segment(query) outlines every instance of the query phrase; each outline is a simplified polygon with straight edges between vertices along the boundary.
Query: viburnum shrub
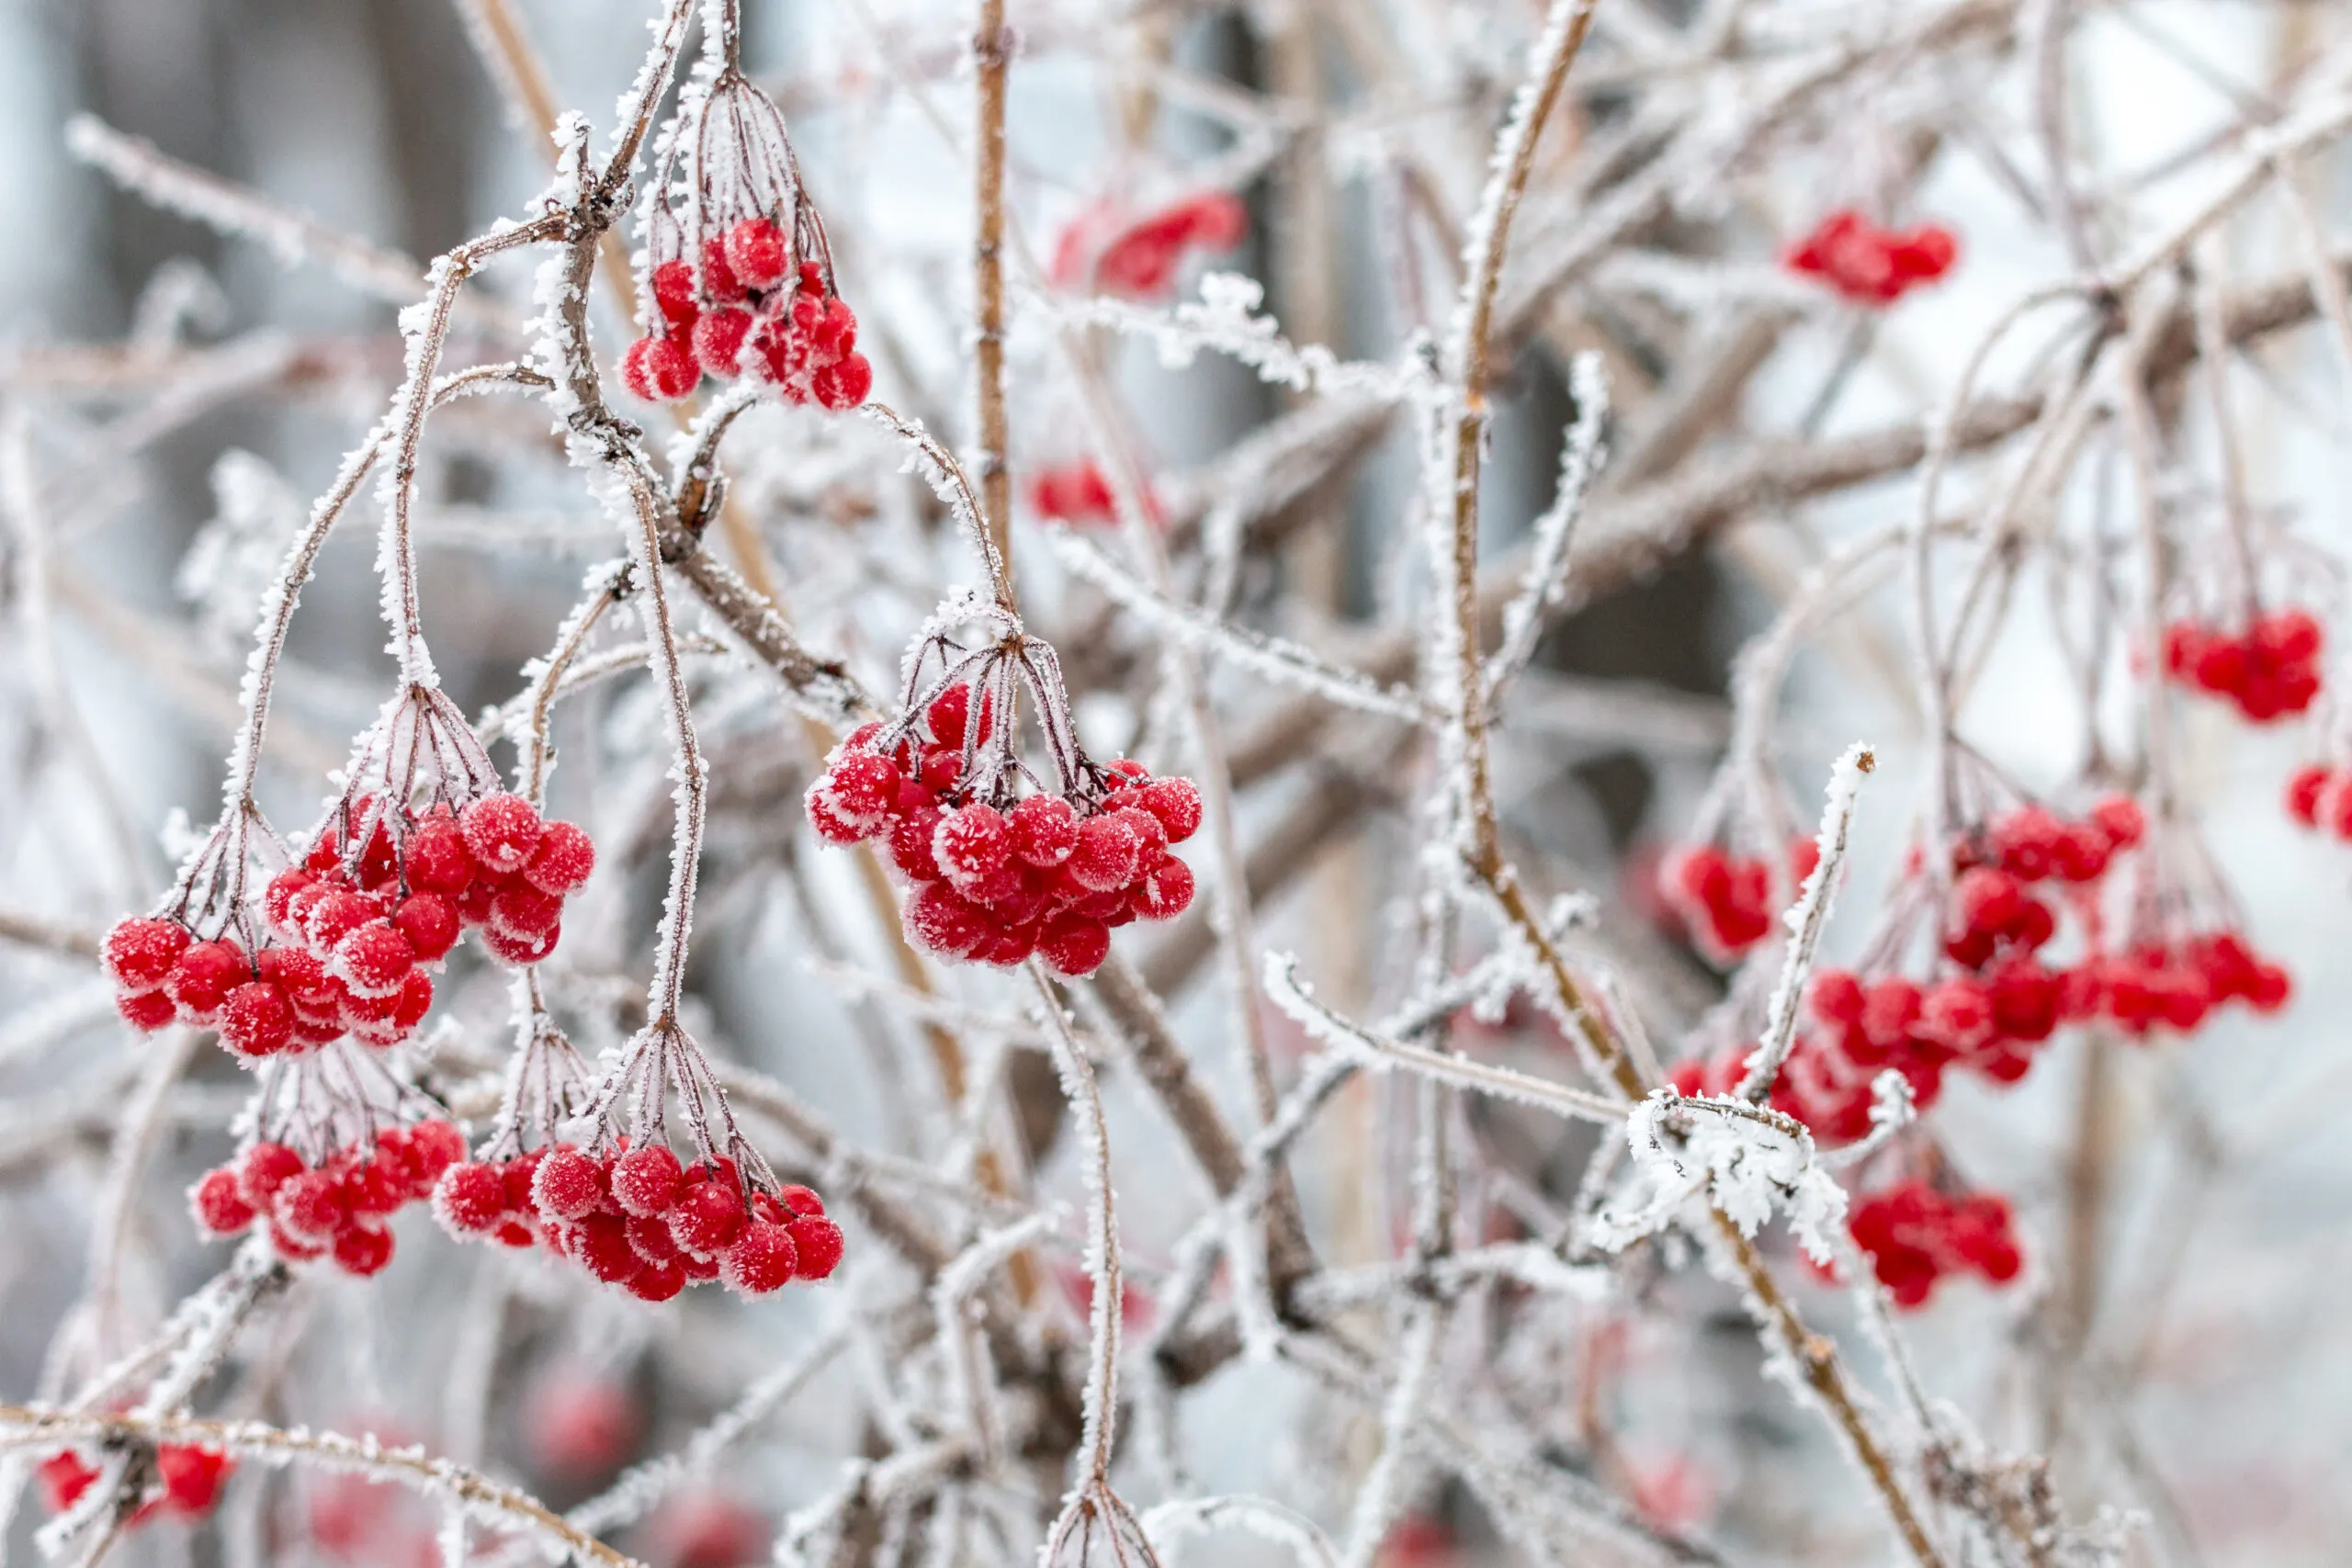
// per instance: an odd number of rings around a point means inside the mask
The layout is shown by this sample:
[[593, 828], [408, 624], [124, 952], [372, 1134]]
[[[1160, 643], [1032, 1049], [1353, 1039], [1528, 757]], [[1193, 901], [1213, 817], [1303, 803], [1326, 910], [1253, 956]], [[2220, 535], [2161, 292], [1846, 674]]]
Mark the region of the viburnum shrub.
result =
[[674, 402], [693, 395], [704, 378], [772, 388], [783, 400], [842, 412], [865, 403], [872, 386], [872, 366], [856, 349], [857, 318], [839, 293], [822, 221], [806, 195], [780, 109], [759, 86], [730, 64], [689, 92], [680, 119], [671, 131], [642, 213], [645, 242], [640, 314], [646, 331], [624, 354], [620, 375], [631, 392], [649, 402]]
[[1943, 278], [1957, 258], [1957, 242], [1949, 229], [1928, 223], [1905, 231], [1884, 228], [1853, 209], [1839, 209], [1824, 217], [1813, 231], [1785, 252], [1785, 265], [1799, 275], [1818, 277], [1850, 301], [1872, 305], [1893, 304], [1914, 288]]
[[[1065, 977], [1090, 975], [1108, 957], [1112, 930], [1137, 919], [1170, 920], [1190, 907], [1195, 887], [1191, 868], [1172, 852], [1200, 827], [1203, 805], [1197, 786], [1182, 777], [1155, 778], [1131, 760], [1100, 767], [1079, 747], [1053, 649], [999, 616], [988, 615], [1001, 635], [975, 653], [934, 633], [913, 659], [904, 710], [896, 721], [863, 726], [837, 748], [806, 797], [808, 819], [821, 838], [841, 846], [884, 840], [889, 863], [909, 886], [901, 910], [908, 935], [939, 956], [1010, 968], [1035, 954]], [[1050, 781], [1026, 768], [1017, 750], [1018, 694], [1027, 692], [1052, 759]], [[934, 653], [944, 672], [924, 681], [925, 660]]]
[[2322, 688], [2323, 631], [2316, 618], [2301, 608], [2252, 614], [2241, 633], [2189, 620], [2174, 621], [2164, 629], [2163, 658], [2165, 673], [2176, 682], [2233, 704], [2248, 722], [2265, 724], [2306, 712]]
[[1052, 266], [1053, 279], [1065, 288], [1090, 289], [1130, 299], [1152, 299], [1168, 294], [1189, 254], [1224, 253], [1238, 247], [1248, 235], [1248, 209], [1232, 194], [1219, 190], [1195, 193], [1138, 216], [1132, 208], [1110, 199], [1094, 203], [1063, 229], [1056, 245]]
[[[209, 6], [238, 143], [301, 192], [254, 191], [82, 116], [61, 141], [126, 191], [266, 252], [156, 271], [40, 199], [75, 187], [19, 136], [21, 315], [0, 362], [0, 1468], [50, 1494], [6, 1541], [77, 1568], [126, 1561], [1105, 1568], [1266, 1560], [1365, 1568], [1903, 1562], [1909, 1568], [2334, 1562], [2335, 1012], [2345, 866], [2298, 829], [2352, 843], [2352, 715], [2327, 671], [2352, 580], [2332, 491], [2345, 431], [2345, 7], [2158, 7], [2179, 56], [2276, 68], [2167, 76], [2162, 114], [2126, 114], [2147, 5], [1480, 3], [1225, 6], [972, 0], [761, 7], [749, 62], [741, 0], [466, 1], [463, 31], [492, 70], [317, 70], [400, 136], [298, 135], [246, 35], [287, 7]], [[421, 189], [520, 197], [429, 262], [298, 208], [405, 218]], [[168, 30], [85, 28], [94, 106], [134, 56]], [[304, 50], [401, 34], [305, 23]], [[377, 141], [430, 166], [351, 167]], [[190, 457], [234, 434], [203, 496]]]

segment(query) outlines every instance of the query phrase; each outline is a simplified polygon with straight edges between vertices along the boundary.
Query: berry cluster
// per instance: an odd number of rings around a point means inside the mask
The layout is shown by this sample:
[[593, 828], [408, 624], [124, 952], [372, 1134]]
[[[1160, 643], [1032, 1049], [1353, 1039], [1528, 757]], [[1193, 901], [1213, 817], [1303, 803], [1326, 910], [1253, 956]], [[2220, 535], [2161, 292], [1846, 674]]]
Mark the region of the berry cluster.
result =
[[1033, 509], [1041, 516], [1076, 525], [1104, 524], [1114, 516], [1114, 497], [1105, 476], [1091, 459], [1044, 469], [1031, 480], [1030, 498]]
[[786, 400], [842, 411], [862, 405], [872, 389], [872, 366], [855, 348], [857, 325], [853, 310], [832, 291], [822, 265], [811, 260], [794, 267], [784, 232], [767, 218], [747, 218], [705, 245], [697, 258], [669, 259], [652, 269], [650, 290], [658, 327], [631, 344], [622, 361], [621, 376], [632, 393], [648, 401], [676, 401], [692, 394], [705, 375], [727, 381], [743, 374], [775, 387]]
[[446, 804], [409, 814], [401, 837], [379, 815], [362, 847], [353, 851], [336, 822], [368, 821], [372, 805], [365, 795], [321, 829], [303, 862], [272, 876], [264, 894], [262, 916], [276, 942], [251, 953], [229, 934], [202, 941], [175, 917], [126, 918], [109, 931], [103, 953], [123, 1017], [146, 1031], [177, 1021], [217, 1028], [224, 1046], [248, 1059], [309, 1051], [349, 1034], [366, 1044], [387, 1048], [408, 1039], [429, 1009], [435, 990], [427, 968], [447, 955], [466, 926], [481, 927], [489, 950], [505, 962], [527, 965], [548, 957], [559, 939], [564, 897], [586, 882], [595, 855], [589, 835], [570, 822], [545, 822], [522, 796], [502, 793], [480, 796], [454, 814]]
[[1248, 234], [1248, 212], [1239, 199], [1225, 190], [1196, 193], [1138, 220], [1125, 220], [1114, 206], [1097, 205], [1065, 230], [1058, 241], [1051, 276], [1062, 288], [1088, 288], [1132, 299], [1160, 298], [1168, 292], [1190, 252], [1223, 253], [1234, 249]]
[[[1679, 850], [1668, 856], [1660, 871], [1660, 893], [1703, 950], [1721, 960], [1736, 958], [1767, 937], [1771, 928], [1775, 904], [1770, 865], [1764, 859], [1736, 857], [1711, 842]], [[1792, 841], [1789, 853], [1792, 886], [1800, 886], [1819, 862], [1819, 845], [1810, 838]]]
[[2289, 609], [2253, 615], [2243, 635], [2185, 620], [2171, 624], [2165, 630], [2163, 654], [2166, 673], [2177, 682], [2233, 703], [2248, 722], [2264, 723], [2306, 711], [2321, 688], [2319, 663], [2324, 639], [2319, 621], [2305, 610]]
[[[196, 1445], [163, 1444], [156, 1448], [155, 1465], [160, 1492], [141, 1505], [127, 1522], [135, 1528], [162, 1513], [193, 1521], [212, 1512], [223, 1483], [235, 1465], [226, 1453]], [[100, 1478], [102, 1472], [73, 1450], [63, 1450], [41, 1463], [38, 1472], [45, 1503], [53, 1515], [71, 1510]]]
[[330, 1255], [345, 1272], [365, 1278], [381, 1270], [393, 1256], [394, 1239], [387, 1222], [401, 1206], [428, 1199], [446, 1170], [465, 1156], [464, 1136], [447, 1121], [427, 1120], [412, 1127], [381, 1129], [365, 1154], [356, 1147], [341, 1147], [314, 1167], [286, 1144], [257, 1141], [235, 1161], [208, 1172], [190, 1190], [191, 1206], [200, 1229], [212, 1235], [233, 1235], [263, 1222], [279, 1256], [298, 1261]]
[[746, 1192], [736, 1164], [725, 1157], [684, 1167], [665, 1144], [648, 1143], [631, 1150], [623, 1141], [610, 1152], [595, 1153], [563, 1143], [505, 1158], [455, 1164], [443, 1176], [433, 1198], [435, 1215], [453, 1235], [491, 1239], [512, 1247], [541, 1247], [577, 1264], [594, 1278], [651, 1303], [673, 1299], [689, 1283], [717, 1279], [747, 1296], [770, 1293], [792, 1280], [819, 1280], [829, 1277], [841, 1259], [844, 1240], [816, 1193], [801, 1186]]
[[[819, 835], [838, 845], [887, 838], [891, 863], [913, 885], [901, 909], [908, 935], [942, 956], [1011, 967], [1037, 953], [1058, 974], [1075, 977], [1091, 973], [1107, 957], [1111, 930], [1137, 919], [1169, 920], [1190, 906], [1195, 886], [1190, 867], [1170, 850], [1198, 829], [1203, 804], [1195, 785], [1182, 777], [1151, 778], [1140, 764], [1123, 761], [1111, 767], [1101, 793], [1038, 794], [994, 804], [960, 784], [968, 755], [971, 686], [949, 685], [925, 710], [924, 728], [885, 751], [880, 725], [863, 727], [838, 748], [807, 796], [807, 814]], [[974, 743], [986, 742], [992, 728], [991, 701], [982, 698]]]
[[2286, 807], [2290, 818], [2305, 826], [2331, 832], [2343, 840], [2352, 841], [2352, 772], [2319, 763], [2303, 766], [2290, 777], [2286, 794]]
[[2291, 978], [2282, 966], [2260, 958], [2237, 932], [2221, 931], [2188, 937], [2176, 942], [2139, 944], [2122, 954], [2088, 960], [2068, 978], [2082, 989], [2085, 1008], [2106, 1014], [2125, 1035], [2143, 1039], [2160, 1025], [2183, 1033], [2197, 1030], [2216, 1009], [2230, 1001], [2243, 1001], [2257, 1012], [2271, 1013], [2284, 1007], [2291, 993]]
[[1905, 231], [1884, 229], [1854, 209], [1841, 209], [1826, 216], [1811, 233], [1785, 253], [1784, 265], [1798, 274], [1819, 277], [1849, 301], [1882, 305], [1893, 303], [1916, 286], [1941, 278], [1956, 260], [1956, 241], [1950, 230], [1930, 223]]
[[1952, 1196], [1924, 1181], [1912, 1179], [1857, 1200], [1849, 1220], [1849, 1230], [1858, 1246], [1871, 1258], [1873, 1271], [1901, 1308], [1913, 1309], [1925, 1305], [1940, 1278], [1973, 1271], [1995, 1286], [2015, 1280], [2023, 1265], [2009, 1202], [1996, 1193]]

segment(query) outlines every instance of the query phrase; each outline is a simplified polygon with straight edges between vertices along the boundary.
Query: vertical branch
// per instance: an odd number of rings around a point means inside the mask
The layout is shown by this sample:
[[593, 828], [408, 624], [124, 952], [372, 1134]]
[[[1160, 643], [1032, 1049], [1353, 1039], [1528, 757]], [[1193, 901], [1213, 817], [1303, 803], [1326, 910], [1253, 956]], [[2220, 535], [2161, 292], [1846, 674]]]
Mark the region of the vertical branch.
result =
[[976, 232], [974, 246], [975, 340], [981, 504], [989, 540], [1009, 576], [1011, 570], [1009, 436], [1003, 375], [1003, 271], [1006, 94], [1010, 41], [1005, 23], [1003, 0], [980, 0], [978, 26], [972, 41], [977, 75], [975, 168]]

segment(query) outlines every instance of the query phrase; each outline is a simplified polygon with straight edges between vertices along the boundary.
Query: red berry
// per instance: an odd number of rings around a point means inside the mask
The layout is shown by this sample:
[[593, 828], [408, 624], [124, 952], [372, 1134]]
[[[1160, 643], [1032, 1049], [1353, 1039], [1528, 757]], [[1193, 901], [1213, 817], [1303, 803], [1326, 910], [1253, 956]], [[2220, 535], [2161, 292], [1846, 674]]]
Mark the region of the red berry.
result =
[[560, 923], [564, 902], [560, 896], [541, 891], [528, 882], [518, 878], [501, 889], [492, 905], [488, 929], [493, 933], [518, 939], [537, 939]]
[[496, 1229], [510, 1207], [500, 1168], [487, 1163], [460, 1163], [450, 1166], [443, 1174], [434, 1190], [433, 1206], [436, 1217], [447, 1230], [460, 1234], [481, 1234]]
[[163, 990], [119, 994], [116, 999], [117, 1011], [125, 1021], [141, 1031], [153, 1032], [175, 1021], [179, 1011], [169, 995]]
[[804, 810], [813, 829], [825, 841], [845, 847], [862, 842], [880, 827], [879, 819], [860, 818], [847, 809], [835, 795], [828, 779], [820, 777], [810, 784], [804, 797]]
[[225, 1453], [192, 1445], [164, 1444], [157, 1449], [157, 1472], [164, 1487], [164, 1502], [173, 1511], [188, 1516], [200, 1516], [209, 1511], [216, 1502], [221, 1483], [234, 1465]]
[[459, 815], [458, 824], [467, 849], [479, 868], [502, 877], [523, 867], [536, 851], [544, 828], [538, 813], [526, 799], [515, 794], [503, 792], [481, 796], [469, 803]]
[[188, 931], [173, 920], [129, 917], [118, 922], [107, 933], [101, 950], [106, 971], [125, 992], [153, 991], [164, 986], [190, 942]]
[[[964, 742], [971, 694], [968, 683], [958, 683], [947, 687], [926, 709], [926, 719], [933, 739], [940, 745], [951, 748], [960, 748]], [[985, 726], [979, 739], [987, 739]]]
[[1142, 843], [1130, 819], [1118, 811], [1091, 816], [1080, 825], [1076, 843], [1067, 866], [1071, 876], [1089, 890], [1104, 893], [1125, 887], [1134, 878]]
[[836, 808], [845, 817], [869, 828], [877, 827], [896, 802], [900, 777], [898, 768], [888, 759], [869, 751], [854, 751], [841, 757], [829, 771], [824, 781]]
[[577, 1220], [595, 1211], [605, 1198], [604, 1169], [593, 1156], [568, 1145], [556, 1146], [537, 1165], [532, 1179], [532, 1194], [539, 1213], [552, 1221]]
[[369, 1277], [380, 1271], [390, 1261], [394, 1249], [394, 1239], [390, 1230], [379, 1225], [354, 1224], [338, 1232], [334, 1238], [332, 1251], [335, 1263], [346, 1272], [358, 1277]]
[[485, 931], [484, 944], [494, 956], [505, 963], [521, 968], [540, 963], [552, 953], [560, 942], [560, 925], [537, 936], [527, 933], [514, 934], [494, 929]]
[[689, 329], [698, 312], [693, 269], [683, 258], [662, 263], [652, 273], [651, 287], [657, 310], [672, 327], [682, 330]]
[[233, 989], [254, 977], [242, 951], [232, 942], [220, 940], [193, 943], [181, 953], [164, 986], [187, 1022], [211, 1023]]
[[746, 218], [726, 232], [723, 242], [725, 257], [730, 270], [743, 284], [764, 289], [781, 281], [788, 270], [790, 259], [785, 235], [775, 223], [763, 217]]
[[782, 1187], [776, 1201], [793, 1216], [823, 1216], [826, 1213], [826, 1207], [820, 1196], [806, 1185], [791, 1184]]
[[417, 954], [408, 939], [392, 921], [378, 919], [356, 927], [341, 938], [334, 947], [334, 971], [353, 994], [364, 997], [379, 997], [397, 993], [415, 965]]
[[403, 861], [411, 886], [416, 889], [455, 898], [465, 892], [476, 874], [476, 867], [460, 829], [452, 818], [443, 816], [430, 818], [410, 834]]
[[767, 1294], [791, 1280], [799, 1259], [792, 1233], [785, 1225], [756, 1220], [745, 1224], [723, 1256], [722, 1277], [729, 1287], [747, 1295]]
[[873, 378], [870, 362], [861, 354], [850, 353], [837, 363], [817, 371], [811, 379], [811, 390], [820, 405], [832, 412], [845, 412], [861, 406], [872, 392]]
[[1012, 830], [1003, 815], [984, 803], [975, 802], [944, 814], [933, 836], [933, 853], [943, 873], [960, 891], [969, 893], [980, 883], [1005, 865], [1012, 848]]
[[604, 1213], [589, 1213], [568, 1231], [571, 1257], [594, 1277], [605, 1283], [625, 1283], [642, 1267], [628, 1238], [626, 1223], [621, 1216]]
[[1163, 852], [1157, 863], [1149, 867], [1134, 886], [1132, 908], [1141, 918], [1163, 921], [1182, 914], [1190, 906], [1195, 891], [1194, 875], [1187, 863], [1176, 856]]
[[650, 1216], [664, 1213], [677, 1198], [684, 1178], [677, 1156], [666, 1145], [651, 1144], [627, 1152], [616, 1163], [611, 1180], [612, 1195], [622, 1209], [632, 1215]]
[[683, 1251], [708, 1256], [725, 1251], [743, 1224], [743, 1205], [732, 1179], [700, 1182], [681, 1194], [667, 1214], [672, 1236]]
[[553, 819], [545, 823], [537, 845], [524, 868], [524, 874], [533, 886], [551, 895], [567, 896], [586, 884], [595, 864], [594, 844], [587, 832], [571, 822]]
[[255, 1218], [255, 1208], [243, 1197], [237, 1171], [226, 1167], [209, 1171], [190, 1191], [191, 1206], [199, 1226], [210, 1235], [235, 1235], [246, 1229]]
[[328, 1245], [349, 1218], [338, 1183], [323, 1171], [304, 1170], [281, 1183], [271, 1200], [271, 1213], [278, 1227], [300, 1242], [315, 1246]]
[[261, 980], [242, 985], [230, 992], [220, 1011], [219, 1027], [221, 1043], [241, 1056], [262, 1057], [282, 1051], [291, 1043], [295, 1021], [292, 1008], [278, 987]]
[[1160, 822], [1170, 843], [1182, 842], [1197, 831], [1202, 819], [1203, 805], [1198, 788], [1186, 778], [1168, 777], [1154, 780], [1140, 790], [1139, 805]]
[[379, 917], [382, 912], [373, 897], [344, 888], [329, 890], [310, 905], [304, 922], [305, 935], [318, 950], [332, 952], [346, 935]]
[[801, 1214], [792, 1220], [787, 1225], [797, 1255], [797, 1278], [808, 1280], [820, 1280], [831, 1276], [839, 1265], [844, 1251], [844, 1239], [838, 1225], [820, 1213]]
[[693, 392], [701, 372], [690, 347], [679, 337], [666, 333], [639, 337], [625, 352], [620, 373], [625, 385], [637, 398], [649, 402], [675, 401]]
[[682, 1292], [688, 1279], [687, 1268], [682, 1259], [662, 1262], [642, 1261], [628, 1280], [626, 1288], [636, 1297], [649, 1303], [667, 1302]]
[[921, 885], [907, 899], [902, 909], [902, 920], [908, 936], [924, 949], [945, 957], [960, 957], [970, 953], [987, 936], [991, 926], [986, 912], [974, 906], [942, 882]]
[[1040, 934], [1035, 948], [1057, 973], [1072, 978], [1091, 974], [1107, 958], [1110, 942], [1109, 929], [1102, 922], [1066, 912], [1054, 917]]

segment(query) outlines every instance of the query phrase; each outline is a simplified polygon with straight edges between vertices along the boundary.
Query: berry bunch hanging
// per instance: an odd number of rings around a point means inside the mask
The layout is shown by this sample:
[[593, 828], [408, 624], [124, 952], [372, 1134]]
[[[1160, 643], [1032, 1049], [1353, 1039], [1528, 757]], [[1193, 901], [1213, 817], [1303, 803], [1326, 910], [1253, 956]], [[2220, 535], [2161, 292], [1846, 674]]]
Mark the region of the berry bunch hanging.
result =
[[840, 297], [823, 225], [803, 189], [781, 111], [768, 96], [729, 62], [708, 83], [690, 85], [650, 187], [643, 221], [646, 243], [641, 316], [647, 331], [625, 351], [621, 378], [635, 395], [649, 401], [675, 401], [692, 395], [705, 376], [725, 382], [742, 378], [774, 388], [784, 400], [842, 412], [864, 403], [872, 389], [872, 367], [856, 347], [856, 315]]
[[[886, 839], [891, 863], [910, 886], [900, 912], [909, 936], [940, 956], [1008, 967], [1036, 955], [1066, 977], [1090, 975], [1108, 955], [1111, 931], [1138, 919], [1165, 921], [1189, 908], [1195, 888], [1192, 871], [1170, 849], [1198, 829], [1203, 805], [1196, 786], [1182, 777], [1153, 778], [1132, 761], [1100, 768], [1078, 746], [1052, 649], [1013, 628], [975, 653], [937, 636], [912, 660], [905, 709], [896, 721], [862, 728], [836, 749], [805, 799], [810, 824], [826, 841], [844, 845]], [[1025, 689], [1034, 704], [1056, 768], [1051, 788], [1020, 761], [1016, 744], [1016, 694]], [[946, 671], [924, 686], [920, 676], [928, 652], [938, 651]]]
[[2320, 691], [2324, 635], [2319, 621], [2306, 610], [2292, 608], [2252, 614], [2243, 633], [2189, 620], [2177, 620], [2165, 627], [2163, 652], [2165, 673], [2177, 682], [2232, 703], [2249, 722], [2262, 724], [2305, 712]]
[[[247, 1061], [310, 1052], [347, 1036], [379, 1049], [408, 1040], [432, 1005], [431, 972], [468, 928], [480, 929], [486, 949], [504, 963], [531, 965], [548, 957], [559, 941], [564, 899], [585, 883], [595, 863], [593, 840], [573, 823], [543, 821], [527, 799], [502, 790], [470, 728], [435, 693], [405, 708], [393, 726], [364, 736], [354, 780], [377, 779], [379, 791], [354, 784], [322, 821], [301, 860], [271, 876], [254, 910], [239, 899], [199, 899], [188, 876], [155, 915], [124, 919], [109, 931], [103, 953], [123, 1017], [148, 1031], [176, 1021], [217, 1029], [222, 1046]], [[427, 779], [417, 775], [419, 758], [456, 757], [458, 764]], [[398, 779], [413, 792], [395, 806], [388, 785]]]
[[691, 1283], [718, 1279], [745, 1296], [769, 1294], [795, 1279], [815, 1282], [830, 1276], [841, 1259], [844, 1240], [816, 1193], [804, 1186], [748, 1187], [731, 1157], [684, 1165], [665, 1142], [628, 1147], [625, 1138], [601, 1154], [563, 1143], [449, 1168], [434, 1193], [434, 1212], [450, 1234], [520, 1248], [537, 1246], [571, 1261], [594, 1279], [650, 1302], [669, 1301]]
[[1785, 265], [1798, 274], [1819, 278], [1849, 300], [1868, 305], [1890, 305], [1917, 286], [1939, 280], [1950, 270], [1957, 256], [1957, 242], [1949, 229], [1928, 223], [1905, 231], [1886, 229], [1853, 209], [1840, 209], [1826, 215], [1806, 237], [1785, 252]]
[[463, 1134], [447, 1120], [428, 1119], [408, 1128], [386, 1128], [377, 1133], [367, 1148], [341, 1146], [315, 1166], [284, 1143], [253, 1143], [234, 1161], [206, 1173], [190, 1190], [191, 1206], [200, 1229], [212, 1235], [232, 1235], [262, 1224], [280, 1257], [298, 1261], [329, 1255], [345, 1272], [363, 1277], [378, 1273], [390, 1262], [395, 1247], [389, 1219], [403, 1206], [429, 1199], [445, 1172], [466, 1155]]
[[1856, 1199], [1849, 1223], [1854, 1240], [1871, 1258], [1874, 1273], [1900, 1308], [1924, 1307], [1940, 1280], [1973, 1272], [1991, 1285], [2007, 1285], [2019, 1275], [2023, 1263], [2009, 1201], [1995, 1193], [1953, 1194], [1915, 1178]]

